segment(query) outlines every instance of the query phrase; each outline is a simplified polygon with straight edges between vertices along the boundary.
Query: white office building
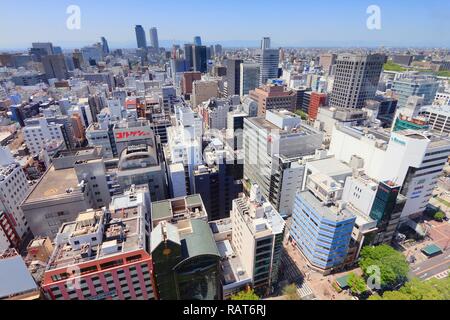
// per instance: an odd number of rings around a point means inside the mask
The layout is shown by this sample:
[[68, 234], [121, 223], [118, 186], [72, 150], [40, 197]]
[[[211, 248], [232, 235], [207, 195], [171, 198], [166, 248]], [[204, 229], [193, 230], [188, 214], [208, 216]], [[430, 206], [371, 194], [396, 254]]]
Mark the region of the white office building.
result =
[[29, 150], [32, 155], [38, 155], [45, 146], [53, 141], [65, 141], [64, 137], [63, 132], [64, 125], [52, 122], [48, 122], [46, 118], [42, 117], [42, 118], [33, 119], [29, 119], [25, 120], [25, 125], [26, 125], [23, 129], [23, 133], [25, 142]]
[[19, 244], [21, 239], [28, 230], [27, 222], [22, 210], [20, 208], [20, 203], [24, 200], [28, 193], [29, 187], [25, 174], [20, 165], [16, 162], [8, 149], [4, 147], [0, 147], [0, 253], [11, 247], [15, 247]]
[[342, 126], [336, 126], [332, 135], [330, 151], [339, 160], [349, 163], [357, 156], [361, 162], [361, 167], [367, 175], [379, 181], [389, 181], [402, 186], [401, 192], [407, 199], [402, 215], [402, 219], [415, 215], [423, 213], [432, 195], [434, 189], [450, 154], [450, 141], [444, 138], [434, 136], [426, 132], [408, 130], [393, 132], [390, 136], [384, 132], [377, 130], [354, 128]]

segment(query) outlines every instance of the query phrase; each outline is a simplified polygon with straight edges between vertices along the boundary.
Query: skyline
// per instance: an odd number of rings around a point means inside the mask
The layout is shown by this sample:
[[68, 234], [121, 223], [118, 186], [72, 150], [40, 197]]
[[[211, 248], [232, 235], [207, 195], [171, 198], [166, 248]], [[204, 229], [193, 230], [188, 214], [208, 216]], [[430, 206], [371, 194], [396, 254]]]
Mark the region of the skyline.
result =
[[[272, 37], [273, 47], [374, 47], [378, 46], [397, 47], [450, 47], [450, 32], [442, 32], [450, 29], [450, 4], [437, 0], [431, 0], [426, 3], [406, 1], [397, 1], [393, 4], [385, 0], [375, 2], [381, 9], [381, 30], [369, 30], [365, 24], [369, 16], [366, 11], [373, 1], [359, 0], [349, 0], [342, 3], [326, 0], [319, 6], [303, 1], [286, 0], [283, 4], [284, 10], [280, 10], [278, 4], [273, 2], [248, 0], [243, 3], [235, 0], [211, 4], [205, 0], [194, 0], [188, 3], [161, 3], [153, 1], [131, 0], [124, 4], [113, 2], [106, 7], [103, 3], [94, 3], [84, 0], [73, 1], [63, 0], [56, 3], [51, 0], [41, 0], [39, 8], [33, 8], [30, 0], [25, 0], [18, 4], [8, 2], [3, 5], [3, 11], [7, 13], [0, 23], [1, 30], [9, 30], [11, 25], [15, 26], [14, 32], [0, 34], [0, 49], [21, 50], [29, 48], [32, 41], [52, 42], [56, 45], [69, 49], [91, 44], [98, 41], [104, 35], [112, 48], [136, 48], [134, 26], [140, 24], [144, 27], [148, 40], [150, 27], [157, 27], [161, 46], [166, 47], [173, 43], [180, 44], [189, 41], [196, 35], [200, 35], [205, 44], [221, 43], [224, 47], [243, 46], [258, 46], [259, 40], [264, 36]], [[75, 4], [81, 8], [81, 30], [67, 30], [66, 21], [69, 16], [66, 12], [67, 6]], [[15, 23], [19, 20], [26, 21], [19, 26]], [[284, 30], [294, 30], [294, 36]], [[265, 15], [269, 19], [259, 19]], [[34, 26], [30, 29], [21, 26]], [[222, 32], [226, 26], [227, 33]]]

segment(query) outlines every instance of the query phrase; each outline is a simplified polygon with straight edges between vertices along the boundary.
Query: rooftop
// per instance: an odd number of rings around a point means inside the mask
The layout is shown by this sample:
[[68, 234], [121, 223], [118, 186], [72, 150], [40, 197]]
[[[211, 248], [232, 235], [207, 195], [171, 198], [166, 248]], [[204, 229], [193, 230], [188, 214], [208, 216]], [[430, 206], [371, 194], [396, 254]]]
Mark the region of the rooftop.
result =
[[53, 164], [34, 187], [24, 202], [26, 204], [32, 202], [51, 199], [68, 196], [74, 193], [81, 193], [77, 176], [74, 168], [56, 170]]
[[14, 250], [10, 250], [0, 255], [0, 299], [14, 296], [38, 290], [38, 288], [33, 278], [28, 270], [24, 261], [20, 255]]
[[180, 220], [194, 218], [206, 218], [207, 214], [200, 195], [193, 195], [189, 196], [155, 202], [151, 203], [152, 222], [157, 223], [163, 220], [171, 222], [175, 222]]
[[324, 203], [317, 198], [311, 191], [305, 191], [300, 193], [300, 196], [313, 208], [314, 212], [323, 218], [327, 220], [337, 222], [335, 223], [341, 222], [355, 218], [348, 210], [339, 210], [339, 208], [335, 206], [330, 206], [324, 205]]

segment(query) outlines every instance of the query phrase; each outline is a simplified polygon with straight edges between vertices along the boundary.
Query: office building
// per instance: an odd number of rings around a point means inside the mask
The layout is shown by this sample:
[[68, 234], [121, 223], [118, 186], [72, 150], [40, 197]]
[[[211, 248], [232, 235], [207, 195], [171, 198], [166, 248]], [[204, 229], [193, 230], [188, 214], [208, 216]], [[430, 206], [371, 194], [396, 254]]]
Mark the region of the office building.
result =
[[296, 194], [293, 216], [293, 222], [290, 235], [294, 241], [294, 243], [313, 268], [325, 274], [327, 274], [342, 267], [346, 259], [348, 252], [356, 217], [343, 206], [335, 205], [342, 194], [342, 185], [325, 174], [316, 174], [308, 176], [306, 184], [307, 189]]
[[12, 82], [17, 86], [34, 86], [38, 84], [47, 82], [47, 77], [45, 73], [34, 71], [21, 71], [14, 73], [14, 74], [11, 79]]
[[[123, 195], [112, 198], [110, 209], [88, 210], [80, 213], [74, 222], [65, 223], [61, 228], [55, 240], [55, 249], [47, 267], [42, 285], [46, 298], [50, 300], [153, 300], [155, 296], [152, 275], [152, 259], [150, 253], [149, 199], [146, 187], [136, 186]], [[81, 270], [72, 275], [69, 270]]]
[[103, 61], [104, 51], [103, 53], [104, 47], [103, 49], [102, 45], [98, 44], [99, 45], [88, 46], [81, 48], [81, 53], [84, 61], [88, 64], [92, 66], [95, 66], [98, 62]]
[[231, 58], [226, 60], [227, 76], [227, 96], [229, 97], [235, 95], [239, 95], [240, 93], [241, 73], [240, 71], [243, 60], [239, 59]]
[[264, 116], [268, 110], [279, 109], [284, 109], [288, 110], [292, 112], [295, 111], [295, 104], [296, 96], [293, 91], [288, 89], [284, 86], [273, 84], [268, 85], [263, 85], [263, 86], [250, 91], [249, 94], [250, 98], [258, 103], [258, 116]]
[[147, 49], [147, 41], [145, 32], [144, 28], [140, 25], [136, 25], [135, 27], [135, 31], [137, 44], [137, 48], [142, 49]]
[[156, 27], [152, 27], [150, 30], [150, 40], [152, 48], [156, 50], [157, 51], [159, 51], [159, 44], [157, 28]]
[[433, 105], [443, 106], [450, 105], [450, 93], [444, 92], [437, 92], [436, 95]]
[[270, 49], [271, 47], [271, 39], [268, 37], [264, 37], [261, 42], [261, 49], [265, 50], [266, 49]]
[[80, 211], [92, 208], [99, 208], [106, 205], [110, 197], [110, 190], [105, 171], [100, 148], [87, 148], [74, 151], [62, 151], [57, 153], [52, 161], [52, 164], [20, 204], [21, 208], [30, 228], [34, 235], [47, 236], [53, 239], [63, 223], [75, 220]]
[[386, 56], [379, 54], [366, 55], [352, 54], [339, 54], [336, 60], [336, 68], [333, 87], [330, 99], [330, 106], [335, 107], [360, 109], [364, 107], [366, 100], [373, 99], [377, 90], [384, 64], [386, 60]]
[[422, 214], [431, 198], [434, 189], [450, 154], [450, 141], [445, 138], [434, 136], [428, 132], [408, 130], [394, 132], [390, 135], [380, 130], [370, 129], [365, 132], [361, 129], [356, 127], [336, 126], [331, 138], [330, 153], [335, 155], [337, 159], [349, 163], [354, 155], [360, 157], [362, 162], [361, 166], [367, 175], [378, 181], [389, 181], [402, 186], [401, 194], [407, 198], [402, 214], [402, 220], [406, 221], [408, 217]]
[[425, 119], [428, 126], [428, 128], [441, 135], [450, 135], [450, 105], [445, 105], [443, 106], [428, 106], [422, 107], [420, 111], [419, 110], [419, 115]]
[[195, 45], [192, 47], [193, 59], [193, 71], [194, 71], [202, 73], [206, 73], [207, 71], [207, 50], [206, 46], [202, 46]]
[[310, 96], [310, 102], [308, 110], [309, 119], [312, 120], [316, 120], [318, 115], [319, 109], [324, 106], [326, 105], [327, 99], [327, 95], [324, 93], [312, 92]]
[[193, 42], [195, 46], [202, 46], [202, 41], [200, 36], [196, 36], [195, 35], [194, 40]]
[[53, 141], [65, 141], [63, 133], [64, 129], [62, 124], [53, 123], [49, 122], [46, 118], [42, 117], [37, 119], [29, 119], [25, 120], [25, 126], [23, 129], [24, 139], [30, 154], [35, 155], [39, 155], [42, 150], [44, 146]]
[[47, 55], [51, 55], [55, 54], [54, 52], [54, 48], [52, 43], [48, 42], [47, 43], [43, 43], [39, 42], [40, 43], [32, 43], [32, 48], [35, 49], [39, 49], [44, 50], [45, 54]]
[[102, 47], [103, 55], [106, 56], [110, 53], [110, 51], [108, 43], [105, 37], [101, 37], [101, 41]]
[[197, 80], [193, 82], [192, 96], [191, 99], [193, 109], [198, 107], [198, 106], [212, 98], [219, 98], [219, 91], [218, 82], [213, 80]]
[[277, 283], [280, 262], [284, 236], [285, 222], [275, 208], [262, 197], [261, 191], [257, 185], [252, 185], [249, 198], [243, 195], [240, 198], [233, 200], [233, 207], [231, 212], [232, 230], [232, 244], [237, 256], [240, 257], [244, 271], [252, 279], [252, 287], [260, 294], [265, 296], [271, 293], [272, 286]]
[[201, 196], [210, 221], [218, 220], [229, 217], [232, 206], [232, 202], [243, 190], [242, 181], [242, 164], [234, 164], [233, 153], [226, 149], [223, 145], [219, 145], [218, 141], [213, 142], [214, 146], [210, 150], [206, 149], [204, 153], [205, 164], [199, 165], [194, 172], [194, 192]]
[[184, 58], [186, 61], [187, 72], [188, 71], [192, 71], [194, 66], [194, 62], [193, 45], [191, 44], [185, 44], [184, 47]]
[[279, 49], [259, 49], [256, 55], [256, 61], [260, 67], [260, 77], [259, 86], [267, 84], [268, 80], [273, 79], [278, 79], [279, 63]]
[[18, 248], [23, 238], [29, 230], [28, 223], [20, 207], [20, 203], [24, 200], [28, 193], [29, 187], [25, 173], [19, 164], [15, 160], [7, 147], [0, 147], [0, 253], [9, 248]]
[[228, 114], [232, 109], [232, 107], [227, 99], [212, 98], [198, 106], [198, 111], [200, 116], [202, 117], [205, 129], [211, 129], [222, 130], [227, 128], [227, 120]]
[[326, 75], [332, 75], [332, 67], [336, 64], [337, 54], [327, 53], [325, 54], [320, 55], [319, 61], [319, 65], [322, 69]]
[[201, 73], [199, 72], [186, 72], [182, 74], [181, 83], [181, 90], [182, 94], [186, 97], [190, 97], [192, 93], [193, 89], [193, 85], [194, 81], [198, 81], [201, 80]]
[[250, 93], [250, 91], [254, 90], [259, 87], [260, 75], [260, 64], [254, 63], [244, 62], [240, 64], [240, 71], [239, 69], [240, 74], [239, 93], [241, 97]]
[[66, 64], [64, 55], [47, 55], [43, 57], [42, 58], [42, 62], [47, 79], [54, 79], [63, 80], [68, 78], [68, 72]]
[[404, 77], [393, 81], [392, 90], [398, 100], [398, 108], [402, 108], [406, 106], [409, 98], [412, 96], [416, 96], [423, 97], [423, 105], [431, 105], [435, 99], [436, 95], [439, 85], [435, 78], [426, 77], [418, 76], [406, 76]]
[[304, 172], [304, 165], [298, 163], [304, 156], [313, 155], [317, 149], [321, 149], [323, 136], [319, 131], [302, 123], [300, 117], [285, 110], [273, 110], [267, 112], [266, 117], [248, 118], [244, 119], [244, 152], [245, 156], [244, 169], [244, 178], [251, 183], [258, 184], [265, 199], [269, 201], [282, 216], [291, 216], [295, 193], [302, 184], [302, 179]]

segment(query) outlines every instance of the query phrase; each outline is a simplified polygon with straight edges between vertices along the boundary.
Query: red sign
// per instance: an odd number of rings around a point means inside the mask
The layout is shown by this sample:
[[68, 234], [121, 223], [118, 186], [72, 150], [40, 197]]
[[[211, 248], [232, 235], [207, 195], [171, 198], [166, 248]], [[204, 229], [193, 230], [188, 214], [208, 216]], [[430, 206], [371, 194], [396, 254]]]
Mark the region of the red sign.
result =
[[141, 138], [149, 137], [151, 136], [150, 132], [147, 132], [140, 130], [136, 131], [122, 132], [118, 132], [116, 135], [116, 139], [121, 139], [119, 140], [130, 138], [130, 137], [133, 138], [143, 137]]

